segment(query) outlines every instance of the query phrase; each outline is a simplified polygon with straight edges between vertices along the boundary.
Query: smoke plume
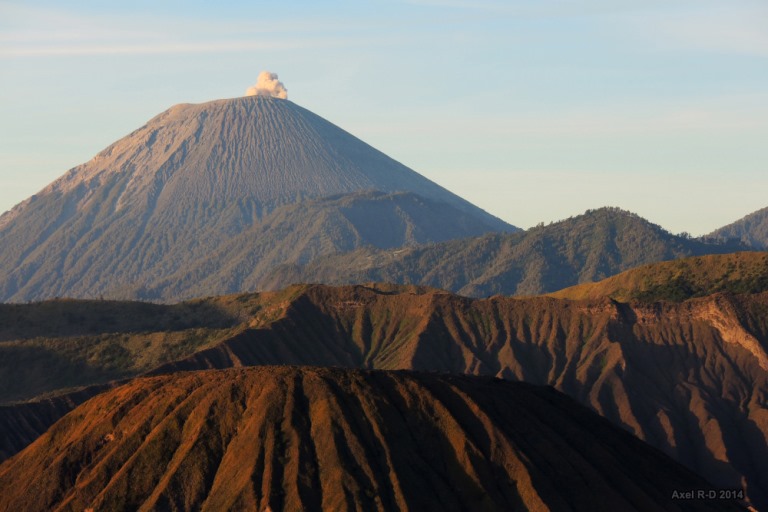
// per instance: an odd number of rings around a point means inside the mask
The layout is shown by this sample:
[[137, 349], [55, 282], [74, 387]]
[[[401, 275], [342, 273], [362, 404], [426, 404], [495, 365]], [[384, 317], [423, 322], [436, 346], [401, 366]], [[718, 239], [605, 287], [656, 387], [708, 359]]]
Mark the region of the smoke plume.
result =
[[287, 90], [283, 84], [283, 83], [278, 80], [278, 74], [267, 71], [262, 71], [258, 76], [256, 84], [250, 87], [246, 91], [246, 96], [266, 96], [283, 99], [287, 99]]

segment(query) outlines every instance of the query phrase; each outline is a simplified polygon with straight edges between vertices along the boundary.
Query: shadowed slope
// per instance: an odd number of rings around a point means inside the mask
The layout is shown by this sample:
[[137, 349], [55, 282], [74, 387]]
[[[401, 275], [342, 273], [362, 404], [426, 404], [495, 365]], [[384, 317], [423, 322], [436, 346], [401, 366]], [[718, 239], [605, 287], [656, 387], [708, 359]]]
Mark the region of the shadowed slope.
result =
[[551, 389], [485, 378], [331, 369], [264, 367], [255, 369], [189, 373], [138, 380], [88, 401], [61, 421], [25, 451], [0, 466], [0, 510], [166, 509], [183, 510], [546, 510], [740, 510], [736, 502], [671, 501], [672, 492], [709, 488], [699, 477]]
[[9, 405], [0, 405], [0, 450], [0, 460], [4, 460], [17, 453], [47, 431], [49, 427], [73, 409], [90, 398], [118, 384], [116, 383], [89, 386], [85, 388], [32, 402]]
[[294, 287], [284, 291], [196, 300], [173, 305], [162, 305], [121, 301], [55, 300], [31, 304], [0, 304], [0, 405], [27, 400], [130, 377], [149, 371], [167, 362], [185, 358], [200, 350], [225, 342], [244, 329], [263, 327], [283, 315], [285, 309], [304, 287]]
[[648, 302], [663, 300], [679, 301], [720, 292], [741, 293], [755, 293], [768, 291], [768, 252], [742, 252], [732, 254], [703, 256], [647, 265], [630, 270], [596, 283], [586, 283], [548, 294], [553, 297], [577, 300], [582, 299], [595, 299], [606, 297], [621, 301], [637, 300]]
[[[111, 333], [125, 333], [173, 331], [202, 327], [213, 328], [229, 327], [237, 323], [237, 312], [227, 308], [225, 300], [211, 301], [195, 300], [173, 305], [165, 305], [126, 301], [82, 300], [59, 299], [31, 304], [0, 304], [0, 342], [12, 340], [26, 340], [36, 338], [56, 338]], [[278, 293], [262, 294], [262, 301], [268, 301]]]

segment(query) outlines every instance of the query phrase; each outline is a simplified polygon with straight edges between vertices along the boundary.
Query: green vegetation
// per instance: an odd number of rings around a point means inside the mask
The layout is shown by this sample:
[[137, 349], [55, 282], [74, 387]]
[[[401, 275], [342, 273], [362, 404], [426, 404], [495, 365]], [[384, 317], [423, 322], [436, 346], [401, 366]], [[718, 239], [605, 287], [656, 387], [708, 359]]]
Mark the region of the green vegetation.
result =
[[163, 363], [184, 358], [207, 346], [231, 335], [232, 329], [195, 328], [180, 331], [125, 333], [114, 333], [56, 338], [35, 338], [27, 340], [5, 341], [0, 344], [0, 403], [30, 399], [58, 389], [68, 389], [130, 377], [150, 370]]
[[405, 282], [445, 289], [468, 296], [485, 297], [497, 294], [512, 295], [534, 295], [552, 292], [580, 283], [597, 281], [640, 265], [690, 256], [733, 252], [745, 249], [741, 245], [702, 241], [672, 234], [632, 213], [615, 208], [602, 208], [555, 223], [535, 227], [525, 232], [506, 234], [491, 234], [475, 238], [445, 242], [412, 248], [398, 252], [389, 252], [367, 248], [344, 254], [322, 257], [301, 267], [294, 265], [279, 267], [265, 285], [278, 287], [287, 282], [296, 281], [347, 284], [370, 281]]
[[711, 238], [725, 240], [737, 240], [753, 248], [763, 250], [768, 249], [768, 207], [762, 209], [752, 213], [737, 221], [721, 228], [707, 236]]
[[620, 274], [596, 283], [589, 283], [565, 289], [550, 295], [558, 298], [579, 299], [593, 299], [604, 296], [623, 302], [634, 300], [649, 302], [664, 300], [677, 302], [720, 292], [726, 292], [735, 294], [768, 292], [768, 252], [742, 252], [730, 254], [695, 257], [643, 266]]
[[219, 297], [192, 301], [173, 305], [162, 305], [134, 302], [59, 300], [30, 304], [0, 305], [0, 404], [28, 400], [60, 391], [132, 377], [149, 371], [165, 363], [181, 360], [199, 351], [228, 339], [246, 327], [257, 327], [269, 324], [282, 316], [287, 306], [305, 290], [306, 286], [294, 286], [280, 292]]

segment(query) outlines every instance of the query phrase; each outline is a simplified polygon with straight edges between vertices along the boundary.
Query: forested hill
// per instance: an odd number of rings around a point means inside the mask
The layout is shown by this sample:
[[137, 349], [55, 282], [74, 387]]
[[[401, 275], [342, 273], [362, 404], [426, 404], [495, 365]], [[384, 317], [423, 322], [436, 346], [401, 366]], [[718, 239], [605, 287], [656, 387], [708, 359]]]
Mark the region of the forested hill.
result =
[[768, 206], [750, 214], [737, 221], [718, 229], [708, 236], [726, 239], [736, 239], [757, 249], [768, 249]]
[[265, 289], [276, 289], [295, 282], [320, 282], [330, 284], [346, 284], [372, 281], [427, 285], [469, 296], [510, 295], [531, 295], [552, 292], [581, 283], [597, 281], [640, 265], [697, 255], [728, 253], [746, 249], [742, 244], [711, 242], [673, 234], [635, 214], [617, 208], [605, 207], [548, 225], [540, 225], [523, 232], [507, 234], [491, 234], [473, 238], [394, 250], [359, 249], [350, 253], [321, 258], [305, 265], [284, 265], [271, 274], [268, 280], [253, 284]]

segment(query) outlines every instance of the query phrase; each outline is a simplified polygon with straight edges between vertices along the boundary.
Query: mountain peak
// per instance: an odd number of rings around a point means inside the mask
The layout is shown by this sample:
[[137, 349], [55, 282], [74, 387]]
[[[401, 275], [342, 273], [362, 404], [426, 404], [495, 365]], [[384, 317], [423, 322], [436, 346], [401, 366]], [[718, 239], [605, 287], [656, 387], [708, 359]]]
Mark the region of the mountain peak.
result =
[[604, 206], [599, 208], [586, 210], [584, 214], [581, 217], [592, 220], [597, 219], [603, 219], [609, 221], [627, 220], [628, 221], [637, 221], [644, 224], [657, 226], [635, 212], [634, 212], [613, 206]]
[[317, 197], [369, 189], [390, 192], [407, 190], [425, 196], [476, 210], [472, 205], [392, 159], [333, 124], [288, 100], [258, 95], [211, 101], [199, 104], [179, 104], [154, 117], [143, 126], [99, 153], [90, 161], [73, 169], [42, 192], [67, 192], [77, 188], [93, 189], [119, 178], [121, 188], [116, 207], [134, 203], [162, 209], [181, 197], [186, 206], [207, 202], [245, 200], [257, 203], [265, 212], [305, 197]]
[[[257, 227], [278, 208], [339, 194], [357, 194], [362, 191], [407, 192], [447, 206], [441, 225], [449, 231], [454, 226], [474, 226], [469, 230], [454, 229], [448, 238], [517, 229], [489, 214], [396, 161], [328, 121], [286, 99], [257, 95], [193, 104], [179, 104], [154, 117], [143, 126], [103, 150], [91, 160], [73, 169], [34, 196], [0, 217], [0, 300], [26, 300], [57, 296], [92, 297], [164, 278], [206, 257], [239, 234]], [[345, 220], [332, 215], [318, 234], [319, 253], [339, 252], [334, 233]], [[418, 218], [410, 218], [401, 227], [408, 232], [424, 230]], [[377, 223], [373, 213], [365, 212], [364, 221], [372, 230]], [[363, 236], [342, 242], [355, 246], [368, 243]], [[228, 266], [226, 261], [217, 261], [212, 271]], [[306, 218], [296, 226], [308, 225], [318, 219]]]

